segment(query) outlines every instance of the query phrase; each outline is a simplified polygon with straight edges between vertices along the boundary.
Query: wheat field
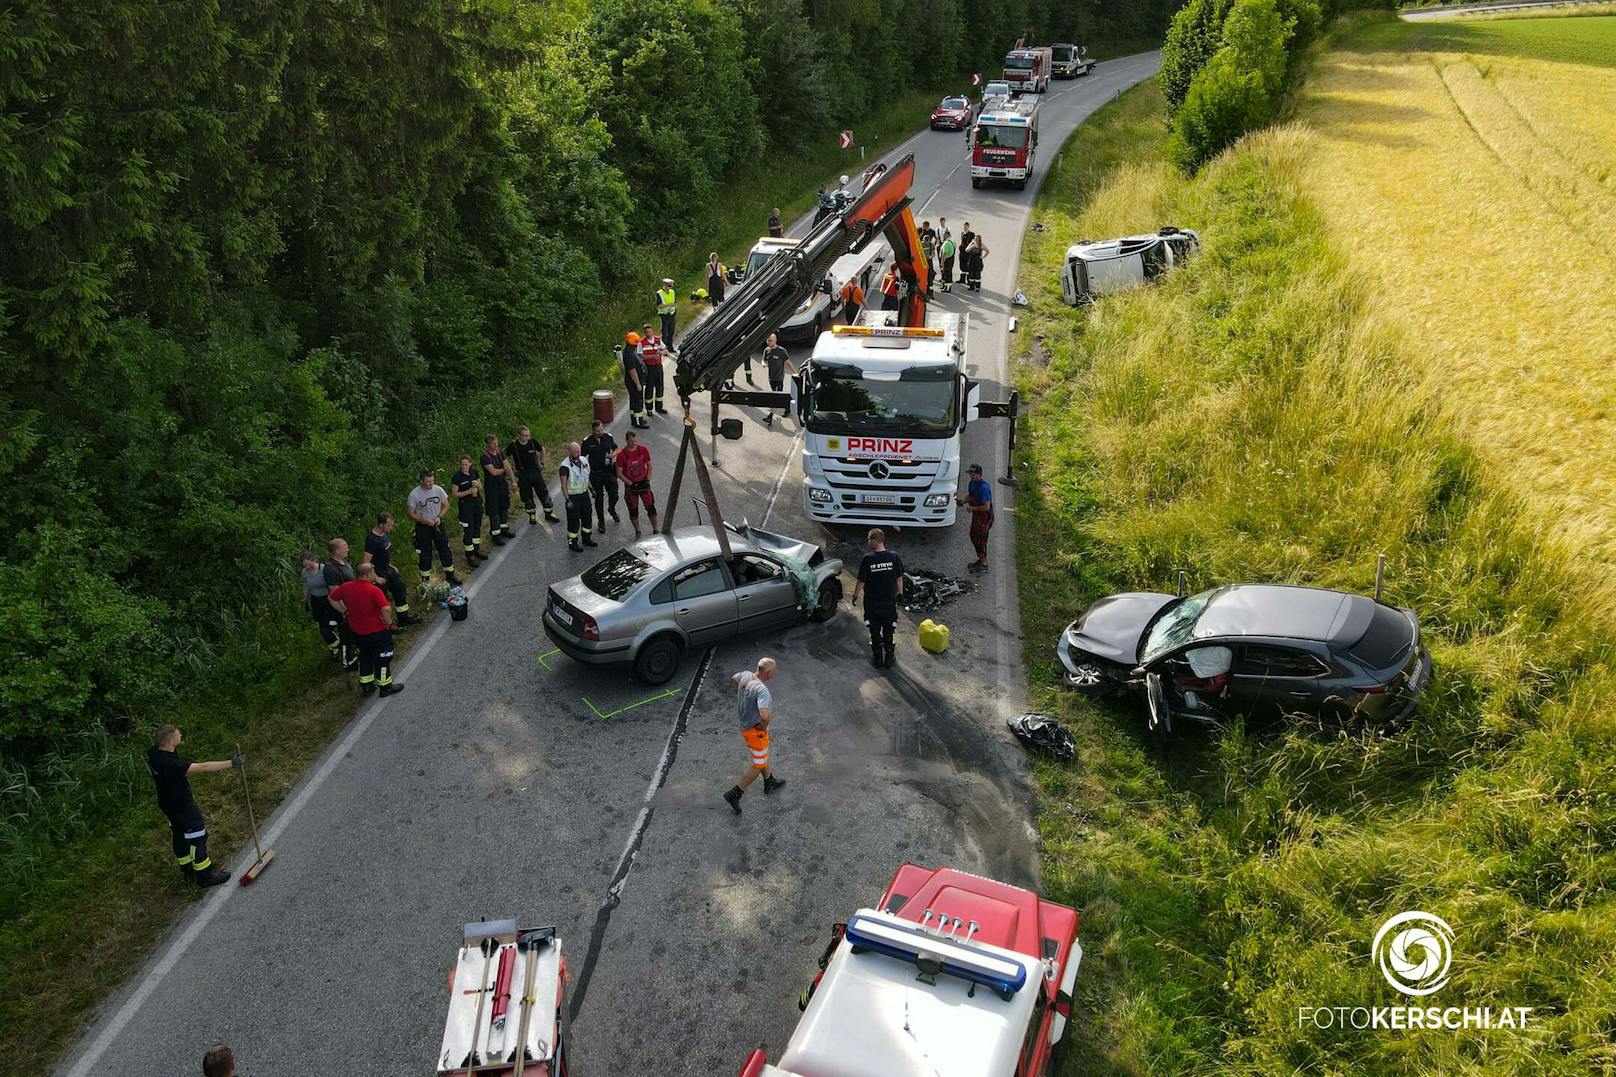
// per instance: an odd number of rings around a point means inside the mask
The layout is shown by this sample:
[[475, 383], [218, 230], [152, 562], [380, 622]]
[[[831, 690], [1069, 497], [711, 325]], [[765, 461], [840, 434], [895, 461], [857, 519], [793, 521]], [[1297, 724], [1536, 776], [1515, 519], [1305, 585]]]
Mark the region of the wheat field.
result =
[[1296, 114], [1316, 135], [1307, 183], [1312, 198], [1369, 282], [1398, 298], [1393, 311], [1419, 352], [1418, 374], [1495, 472], [1541, 510], [1544, 529], [1603, 568], [1616, 558], [1616, 228], [1616, 16], [1571, 19], [1383, 25], [1352, 35], [1318, 58], [1299, 101]]

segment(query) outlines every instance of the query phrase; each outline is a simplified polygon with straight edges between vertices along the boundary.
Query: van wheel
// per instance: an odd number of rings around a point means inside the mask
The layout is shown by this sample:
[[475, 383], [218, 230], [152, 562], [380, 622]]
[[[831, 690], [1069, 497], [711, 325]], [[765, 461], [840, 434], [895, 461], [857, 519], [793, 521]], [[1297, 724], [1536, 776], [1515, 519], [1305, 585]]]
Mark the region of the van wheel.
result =
[[810, 619], [816, 623], [822, 623], [834, 616], [842, 598], [842, 586], [837, 580], [828, 580], [820, 587], [816, 604], [810, 615]]
[[636, 678], [650, 686], [658, 686], [670, 680], [678, 670], [683, 648], [676, 639], [669, 635], [661, 635], [650, 640], [641, 648], [634, 661], [633, 671]]
[[982, 178], [972, 176], [972, 183], [973, 189], [980, 189], [982, 185]]

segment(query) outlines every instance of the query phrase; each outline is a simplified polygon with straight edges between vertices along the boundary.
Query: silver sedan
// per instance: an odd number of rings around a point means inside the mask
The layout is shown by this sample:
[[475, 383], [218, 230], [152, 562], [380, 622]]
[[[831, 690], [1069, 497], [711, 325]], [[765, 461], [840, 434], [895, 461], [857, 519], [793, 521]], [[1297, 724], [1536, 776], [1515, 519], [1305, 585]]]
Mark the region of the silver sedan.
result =
[[[649, 684], [663, 684], [675, 674], [685, 653], [738, 636], [749, 637], [783, 625], [829, 619], [841, 599], [841, 560], [827, 557], [819, 546], [742, 525], [729, 527], [731, 554], [726, 560], [711, 527], [693, 526], [633, 541], [579, 575], [550, 586], [542, 618], [546, 634], [559, 649], [578, 661], [593, 664], [630, 664], [636, 677]], [[814, 604], [805, 608], [803, 598], [813, 590]]]

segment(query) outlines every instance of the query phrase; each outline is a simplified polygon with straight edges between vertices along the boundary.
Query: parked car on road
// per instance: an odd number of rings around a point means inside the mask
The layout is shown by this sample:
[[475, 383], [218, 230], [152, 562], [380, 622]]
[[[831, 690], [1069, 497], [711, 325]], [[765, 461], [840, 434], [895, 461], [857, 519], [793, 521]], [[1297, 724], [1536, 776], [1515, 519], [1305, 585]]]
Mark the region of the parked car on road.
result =
[[983, 88], [981, 106], [984, 110], [993, 100], [1008, 101], [1016, 95], [1009, 82], [1002, 80], [994, 80], [986, 83]]
[[1295, 586], [1249, 584], [1224, 586], [1185, 598], [1155, 593], [1122, 593], [1096, 601], [1063, 632], [1056, 649], [1070, 686], [1089, 695], [1106, 695], [1122, 689], [1144, 691], [1149, 708], [1148, 728], [1164, 737], [1183, 721], [1210, 722], [1241, 713], [1307, 714], [1342, 719], [1396, 720], [1409, 714], [1431, 679], [1432, 665], [1414, 611], [1339, 591]]
[[974, 110], [968, 98], [961, 96], [950, 96], [942, 99], [930, 116], [930, 130], [960, 130], [970, 125]]
[[[728, 527], [731, 556], [726, 560], [710, 526], [692, 526], [630, 542], [580, 574], [550, 586], [541, 620], [548, 637], [565, 654], [587, 664], [630, 664], [636, 678], [653, 685], [666, 683], [676, 672], [684, 654], [711, 644], [809, 620], [823, 621], [833, 615], [841, 598], [841, 560], [827, 557], [819, 546], [743, 525]], [[801, 600], [807, 589], [805, 575], [812, 578], [816, 600], [806, 611]]]

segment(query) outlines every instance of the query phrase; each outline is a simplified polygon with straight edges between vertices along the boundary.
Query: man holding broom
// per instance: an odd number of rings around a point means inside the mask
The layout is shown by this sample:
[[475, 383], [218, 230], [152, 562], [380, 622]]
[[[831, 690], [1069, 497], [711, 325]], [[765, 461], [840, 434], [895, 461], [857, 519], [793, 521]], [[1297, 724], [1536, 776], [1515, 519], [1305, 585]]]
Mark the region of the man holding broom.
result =
[[207, 849], [207, 832], [201, 812], [192, 795], [188, 780], [188, 774], [214, 772], [241, 766], [246, 762], [241, 753], [228, 760], [201, 762], [189, 762], [176, 753], [183, 737], [177, 726], [166, 723], [157, 730], [154, 744], [148, 751], [148, 765], [155, 783], [159, 807], [170, 823], [173, 849], [183, 875], [204, 888], [227, 882], [230, 875], [213, 865]]

